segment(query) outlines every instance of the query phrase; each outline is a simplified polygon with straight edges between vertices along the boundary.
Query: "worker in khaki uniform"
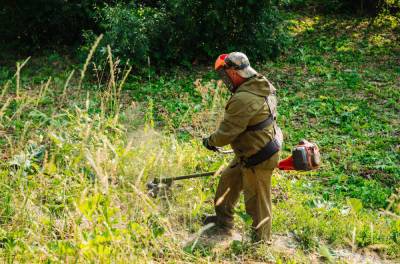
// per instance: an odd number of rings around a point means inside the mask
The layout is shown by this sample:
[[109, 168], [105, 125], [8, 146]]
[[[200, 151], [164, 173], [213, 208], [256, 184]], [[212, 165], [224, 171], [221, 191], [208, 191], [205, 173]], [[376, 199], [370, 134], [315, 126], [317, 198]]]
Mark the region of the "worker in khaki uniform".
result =
[[244, 193], [246, 212], [252, 217], [256, 240], [271, 241], [272, 208], [271, 197], [271, 179], [273, 171], [278, 165], [279, 152], [282, 142], [282, 134], [276, 123], [276, 109], [277, 105], [274, 86], [263, 76], [259, 74], [252, 68], [246, 55], [239, 52], [231, 52], [233, 53], [220, 55], [215, 64], [215, 69], [233, 94], [227, 103], [223, 120], [220, 124], [217, 131], [207, 138], [203, 139], [203, 145], [210, 150], [216, 151], [220, 147], [230, 144], [236, 156], [229, 165], [222, 173], [214, 199], [216, 215], [206, 217], [204, 223], [215, 223], [218, 228], [229, 234], [233, 227], [234, 208], [242, 190]]

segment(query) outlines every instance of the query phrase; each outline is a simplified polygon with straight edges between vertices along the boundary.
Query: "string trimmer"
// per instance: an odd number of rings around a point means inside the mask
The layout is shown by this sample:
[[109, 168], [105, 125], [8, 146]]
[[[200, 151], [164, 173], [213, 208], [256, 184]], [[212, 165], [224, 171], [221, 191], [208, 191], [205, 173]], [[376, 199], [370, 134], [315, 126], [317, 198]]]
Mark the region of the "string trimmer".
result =
[[[320, 155], [318, 147], [315, 143], [308, 142], [307, 140], [303, 140], [292, 150], [292, 155], [285, 159], [280, 161], [278, 167], [281, 170], [289, 170], [306, 171], [313, 170], [319, 167], [320, 163]], [[147, 184], [148, 191], [148, 195], [152, 197], [157, 197], [160, 191], [169, 189], [173, 182], [180, 180], [196, 178], [211, 176], [217, 173], [217, 171], [210, 172], [206, 172], [173, 177], [165, 178], [155, 178]], [[225, 151], [221, 149], [218, 149], [218, 152], [222, 154], [230, 154], [234, 152], [231, 150]]]
[[[157, 197], [161, 190], [165, 190], [169, 189], [173, 182], [176, 181], [195, 178], [206, 177], [211, 176], [217, 173], [217, 171], [214, 171], [210, 172], [205, 172], [199, 173], [180, 176], [163, 178], [155, 178], [149, 182], [147, 184], [148, 191], [148, 195], [154, 198]], [[232, 154], [234, 150], [224, 150], [220, 148], [217, 148], [217, 152], [223, 154]]]
[[154, 198], [157, 197], [160, 191], [168, 189], [172, 184], [172, 182], [180, 180], [196, 178], [203, 177], [211, 176], [215, 174], [217, 172], [215, 171], [211, 172], [206, 172], [200, 173], [181, 176], [166, 178], [155, 178], [147, 184], [148, 191], [148, 195]]

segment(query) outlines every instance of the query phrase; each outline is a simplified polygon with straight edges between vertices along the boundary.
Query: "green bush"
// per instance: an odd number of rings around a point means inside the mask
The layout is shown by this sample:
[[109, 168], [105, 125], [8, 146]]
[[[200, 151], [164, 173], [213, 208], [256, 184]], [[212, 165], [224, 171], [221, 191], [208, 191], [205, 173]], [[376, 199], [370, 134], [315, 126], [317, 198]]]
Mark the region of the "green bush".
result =
[[207, 58], [211, 56], [215, 56], [221, 53], [236, 50], [241, 50], [254, 58], [255, 57], [262, 59], [269, 57], [276, 57], [281, 49], [284, 38], [280, 31], [281, 21], [277, 7], [276, 1], [242, 1], [238, 0], [220, 1], [199, 1], [193, 0], [189, 1], [175, 0], [170, 0], [167, 5], [167, 9], [169, 13], [169, 21], [171, 32], [169, 32], [169, 40], [171, 44], [172, 54], [177, 58], [181, 57], [180, 51], [185, 50], [186, 59], [190, 60]]
[[16, 45], [29, 49], [36, 48], [41, 48], [44, 46], [49, 46], [53, 47], [60, 44], [74, 44], [80, 41], [83, 29], [96, 29], [97, 25], [93, 18], [94, 17], [96, 6], [100, 7], [107, 3], [111, 4], [117, 2], [121, 3], [125, 0], [27, 0], [18, 0], [14, 1], [4, 1], [0, 7], [0, 44], [11, 44], [12, 48]]
[[322, 0], [283, 0], [282, 3], [286, 8], [297, 10], [302, 10], [302, 9], [323, 11], [336, 12], [342, 9], [345, 2], [346, 1], [340, 0], [330, 0], [326, 1]]
[[[101, 28], [105, 33], [104, 39], [101, 43], [102, 47], [98, 50], [104, 55], [107, 51], [106, 46], [110, 44], [113, 54], [127, 60], [129, 59], [137, 66], [145, 64], [150, 53], [152, 36], [158, 33], [159, 26], [163, 19], [163, 13], [154, 8], [139, 6], [129, 6], [127, 7], [119, 4], [115, 6], [108, 6], [108, 5], [101, 9], [97, 15], [97, 19]], [[96, 37], [94, 31], [88, 31], [84, 33], [87, 45], [84, 47], [88, 49]]]
[[[288, 39], [284, 32], [276, 1], [242, 1], [236, 0], [222, 1], [197, 1], [170, 0], [162, 3], [157, 1], [141, 1], [128, 5], [107, 6], [99, 9], [97, 16], [100, 27], [100, 32], [104, 34], [101, 51], [109, 44], [112, 48], [114, 53], [124, 60], [129, 60], [138, 68], [142, 67], [148, 57], [157, 68], [168, 63], [189, 64], [207, 61], [221, 53], [239, 50], [248, 54], [253, 60], [258, 59], [274, 58], [279, 55]], [[90, 46], [93, 40], [93, 32], [86, 35], [87, 42], [86, 47]]]
[[367, 13], [372, 14], [376, 14], [382, 9], [386, 2], [390, 2], [390, 0], [381, 1], [373, 0], [356, 0], [358, 1], [350, 0], [284, 0], [283, 3], [286, 6], [295, 9], [312, 9], [320, 12], [329, 13], [346, 13], [353, 14], [356, 12], [362, 14]]

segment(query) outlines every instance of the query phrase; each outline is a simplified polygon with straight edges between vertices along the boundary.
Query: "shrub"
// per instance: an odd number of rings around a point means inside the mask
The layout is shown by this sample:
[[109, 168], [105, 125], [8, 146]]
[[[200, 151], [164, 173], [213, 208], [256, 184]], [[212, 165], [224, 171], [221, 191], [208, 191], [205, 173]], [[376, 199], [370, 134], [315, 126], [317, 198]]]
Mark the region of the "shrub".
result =
[[365, 14], [376, 15], [381, 12], [385, 10], [389, 10], [394, 13], [398, 12], [400, 4], [399, 1], [393, 0], [383, 0], [379, 1], [375, 0], [360, 0], [356, 1], [350, 0], [285, 0], [282, 1], [284, 6], [294, 9], [311, 9], [326, 13], [343, 13], [354, 14], [354, 12], [361, 14]]
[[81, 29], [90, 23], [87, 9], [94, 1], [90, 0], [82, 1], [64, 1], [60, 0], [54, 1], [38, 0], [36, 1], [6, 1], [6, 4], [1, 7], [0, 12], [0, 19], [2, 40], [16, 40], [21, 44], [25, 44], [30, 47], [37, 46], [55, 41], [64, 41], [71, 43], [67, 40], [75, 40], [79, 37]]
[[[158, 31], [158, 27], [164, 15], [155, 8], [133, 6], [125, 7], [121, 5], [111, 6], [108, 5], [101, 9], [97, 16], [101, 29], [106, 33], [102, 43], [103, 47], [99, 49], [102, 54], [106, 52], [105, 46], [110, 45], [115, 55], [132, 61], [138, 66], [146, 63], [147, 58], [150, 52], [151, 37]], [[84, 36], [86, 39], [88, 44], [91, 45], [95, 35], [92, 31], [87, 31]]]
[[[111, 45], [115, 53], [124, 60], [128, 59], [139, 68], [148, 57], [159, 67], [168, 63], [190, 64], [208, 60], [223, 52], [238, 50], [245, 52], [253, 59], [276, 58], [282, 50], [287, 39], [284, 33], [276, 1], [242, 1], [236, 0], [222, 1], [197, 1], [170, 0], [162, 3], [157, 1], [142, 1], [128, 5], [107, 6], [98, 10], [98, 18], [101, 31], [105, 36], [102, 46]], [[91, 43], [92, 38], [89, 33], [87, 44]]]
[[172, 0], [168, 1], [167, 10], [169, 10], [169, 21], [171, 25], [170, 40], [175, 57], [179, 57], [179, 51], [184, 50], [187, 59], [200, 59], [212, 56], [214, 57], [222, 52], [237, 50], [241, 50], [251, 56], [263, 59], [277, 56], [281, 47], [282, 37], [279, 30], [281, 21], [275, 1], [240, 1], [236, 0], [222, 1], [193, 1]]

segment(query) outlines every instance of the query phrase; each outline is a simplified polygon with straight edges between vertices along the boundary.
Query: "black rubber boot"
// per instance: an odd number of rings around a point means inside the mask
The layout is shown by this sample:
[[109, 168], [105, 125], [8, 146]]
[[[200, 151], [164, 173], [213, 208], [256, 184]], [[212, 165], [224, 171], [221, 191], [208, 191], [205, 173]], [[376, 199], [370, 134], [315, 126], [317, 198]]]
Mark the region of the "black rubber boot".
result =
[[218, 222], [218, 216], [214, 215], [205, 215], [202, 219], [202, 221], [203, 225], [207, 225], [208, 224], [213, 223], [217, 224]]
[[202, 221], [204, 226], [209, 224], [214, 223], [214, 226], [209, 229], [210, 233], [218, 233], [223, 234], [230, 235], [233, 228], [233, 225], [225, 222], [226, 221], [221, 221], [221, 218], [216, 215], [207, 215], [203, 217]]

